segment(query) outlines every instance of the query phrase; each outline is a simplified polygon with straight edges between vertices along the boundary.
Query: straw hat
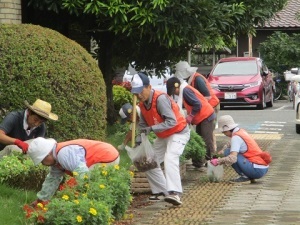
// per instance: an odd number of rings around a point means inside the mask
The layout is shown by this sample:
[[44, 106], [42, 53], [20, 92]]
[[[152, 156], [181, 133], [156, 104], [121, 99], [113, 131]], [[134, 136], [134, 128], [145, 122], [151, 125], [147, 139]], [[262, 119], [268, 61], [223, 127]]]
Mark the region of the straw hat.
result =
[[38, 165], [52, 150], [56, 144], [57, 142], [53, 139], [47, 139], [40, 137], [33, 139], [29, 145], [28, 150], [28, 152], [27, 152], [29, 156], [32, 160], [34, 164], [34, 165]]
[[233, 119], [230, 115], [224, 115], [222, 116], [218, 119], [218, 126], [221, 131], [222, 132], [231, 130], [237, 127], [239, 125], [235, 123]]
[[28, 108], [35, 113], [44, 118], [47, 119], [56, 120], [54, 121], [58, 120], [58, 116], [56, 114], [52, 113], [51, 112], [51, 104], [47, 102], [40, 99], [38, 99], [32, 104], [34, 105], [30, 105], [26, 100], [24, 102], [27, 108]]

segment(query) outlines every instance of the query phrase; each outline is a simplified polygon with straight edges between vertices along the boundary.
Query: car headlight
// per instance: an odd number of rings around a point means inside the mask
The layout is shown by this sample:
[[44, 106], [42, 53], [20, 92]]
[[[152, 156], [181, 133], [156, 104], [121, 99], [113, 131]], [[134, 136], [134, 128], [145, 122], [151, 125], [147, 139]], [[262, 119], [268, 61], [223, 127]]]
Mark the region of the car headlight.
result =
[[262, 81], [257, 81], [252, 83], [246, 84], [243, 86], [246, 88], [255, 87], [256, 86], [260, 86], [261, 82]]
[[217, 84], [211, 83], [210, 84], [211, 88], [216, 89], [218, 89], [219, 88]]

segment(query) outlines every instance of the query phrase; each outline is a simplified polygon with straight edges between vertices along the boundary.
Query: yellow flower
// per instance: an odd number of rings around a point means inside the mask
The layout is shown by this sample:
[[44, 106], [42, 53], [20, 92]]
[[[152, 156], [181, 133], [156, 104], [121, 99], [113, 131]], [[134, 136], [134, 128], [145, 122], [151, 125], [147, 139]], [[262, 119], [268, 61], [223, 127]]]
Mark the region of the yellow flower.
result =
[[76, 218], [78, 222], [78, 223], [82, 222], [82, 218], [79, 214]]
[[107, 172], [108, 173], [105, 169], [103, 172], [102, 170], [102, 175], [107, 176]]
[[96, 214], [97, 216], [97, 212], [96, 209], [92, 208], [90, 208], [89, 213], [90, 213], [95, 216]]
[[38, 203], [37, 205], [39, 208], [43, 208], [43, 204], [42, 203]]
[[79, 204], [79, 201], [78, 200], [74, 200], [75, 205], [76, 204]]
[[45, 211], [47, 211], [49, 209], [45, 207], [45, 208], [42, 209]]
[[119, 165], [114, 165], [114, 167], [117, 171], [118, 170], [120, 169]]
[[87, 197], [87, 194], [85, 193], [82, 194], [83, 197]]
[[131, 171], [129, 172], [131, 177], [134, 177], [134, 172]]
[[105, 168], [106, 166], [106, 164], [104, 163], [100, 165], [102, 166], [101, 167]]
[[67, 200], [69, 200], [69, 196], [68, 195], [64, 195], [63, 194], [62, 199]]
[[89, 184], [87, 184], [89, 183], [85, 184], [85, 187], [89, 188]]
[[83, 175], [85, 176], [82, 178], [87, 179], [89, 178], [88, 175]]
[[105, 187], [105, 185], [101, 184], [99, 185], [100, 189], [104, 189]]
[[133, 219], [134, 215], [132, 213], [130, 214], [129, 215], [129, 219]]
[[78, 176], [78, 172], [73, 172], [73, 176]]

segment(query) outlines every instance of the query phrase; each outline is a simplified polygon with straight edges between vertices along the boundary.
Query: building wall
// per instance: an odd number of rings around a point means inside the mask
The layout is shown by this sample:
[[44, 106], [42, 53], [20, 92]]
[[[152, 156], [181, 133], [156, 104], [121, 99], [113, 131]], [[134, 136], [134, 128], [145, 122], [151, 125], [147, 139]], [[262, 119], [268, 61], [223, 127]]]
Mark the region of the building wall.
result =
[[[257, 30], [256, 36], [252, 38], [252, 52], [254, 57], [260, 57], [260, 55], [258, 50], [259, 44], [267, 40], [268, 37], [272, 35], [275, 31], [279, 31], [289, 34], [287, 35], [291, 35], [300, 31], [300, 28], [292, 30]], [[238, 39], [238, 51], [237, 56], [242, 57], [244, 56], [244, 52], [248, 52], [249, 49], [248, 44], [248, 36], [246, 35], [242, 36], [241, 35]]]
[[21, 6], [21, 0], [0, 0], [0, 24], [20, 24], [22, 23]]

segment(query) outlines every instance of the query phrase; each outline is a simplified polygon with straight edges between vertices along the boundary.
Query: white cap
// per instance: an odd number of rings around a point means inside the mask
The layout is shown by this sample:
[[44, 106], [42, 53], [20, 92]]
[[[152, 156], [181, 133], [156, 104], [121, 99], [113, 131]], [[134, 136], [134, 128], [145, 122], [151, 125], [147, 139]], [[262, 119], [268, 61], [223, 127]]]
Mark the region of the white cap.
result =
[[180, 79], [186, 79], [192, 75], [197, 71], [197, 67], [191, 67], [187, 61], [179, 61], [175, 66], [175, 70], [176, 70], [174, 75], [176, 75], [174, 76]]
[[222, 132], [231, 130], [237, 127], [239, 125], [235, 123], [233, 119], [230, 115], [224, 115], [222, 116], [218, 119], [218, 126], [221, 131]]
[[29, 156], [32, 160], [34, 164], [34, 165], [38, 165], [52, 150], [56, 144], [57, 142], [53, 139], [47, 139], [40, 137], [37, 138], [32, 140], [32, 141], [29, 145], [28, 150], [28, 154]]

